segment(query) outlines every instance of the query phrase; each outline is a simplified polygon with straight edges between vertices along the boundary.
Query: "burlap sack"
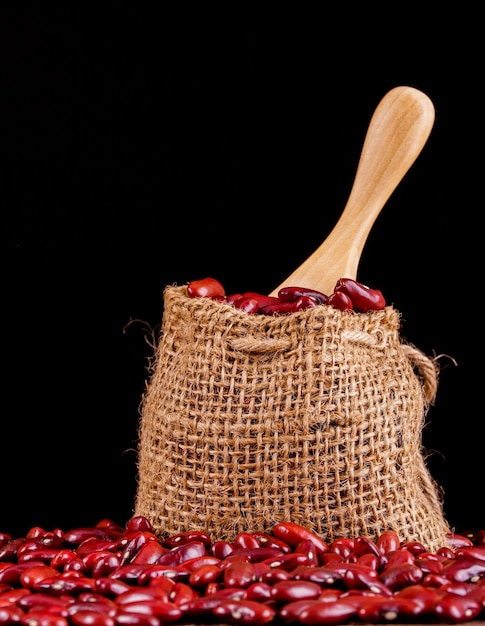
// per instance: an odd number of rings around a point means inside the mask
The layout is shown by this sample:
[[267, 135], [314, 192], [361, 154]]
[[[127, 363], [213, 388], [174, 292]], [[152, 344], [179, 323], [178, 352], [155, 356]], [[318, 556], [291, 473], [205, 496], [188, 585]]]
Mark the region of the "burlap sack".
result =
[[327, 540], [362, 535], [374, 539], [386, 529], [394, 529], [403, 541], [419, 541], [432, 551], [445, 544], [450, 529], [443, 515], [440, 491], [426, 467], [421, 438], [427, 410], [435, 398], [437, 383], [436, 363], [400, 338], [400, 314], [392, 307], [368, 313], [343, 312], [326, 305], [285, 316], [248, 315], [228, 305], [205, 298], [188, 298], [186, 286], [166, 287], [161, 332], [141, 410], [139, 430], [138, 475], [135, 514], [147, 516], [160, 536], [192, 530], [207, 530], [213, 538], [230, 540], [240, 531], [269, 531], [276, 522], [292, 521], [313, 530]]

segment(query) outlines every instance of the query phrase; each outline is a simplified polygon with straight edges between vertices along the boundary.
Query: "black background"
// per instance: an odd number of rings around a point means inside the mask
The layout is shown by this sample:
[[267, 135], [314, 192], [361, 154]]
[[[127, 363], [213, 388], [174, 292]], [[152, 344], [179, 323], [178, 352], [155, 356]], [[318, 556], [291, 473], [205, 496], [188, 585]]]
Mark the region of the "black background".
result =
[[345, 6], [341, 12], [277, 10], [274, 14], [189, 10], [177, 16], [139, 4], [100, 3], [95, 11], [64, 3], [2, 3], [2, 99], [1, 131], [2, 409], [0, 432], [0, 530], [20, 535], [36, 524], [48, 529], [92, 525], [106, 516], [124, 524], [131, 517], [136, 484], [136, 451], [140, 401], [144, 390], [152, 336], [161, 322], [163, 286], [209, 276], [219, 278], [228, 292], [253, 290], [268, 294], [324, 240], [337, 220], [349, 194], [368, 123], [380, 99], [394, 86], [409, 85], [424, 91], [435, 104], [436, 120], [426, 147], [386, 205], [371, 231], [359, 268], [359, 280], [380, 290], [402, 314], [402, 336], [432, 357], [442, 355], [439, 391], [422, 436], [431, 473], [444, 490], [445, 515], [456, 530], [483, 529], [483, 453], [485, 426], [481, 356], [483, 352], [481, 211], [483, 170], [483, 50], [479, 16], [467, 11], [423, 15], [422, 9], [389, 15]]

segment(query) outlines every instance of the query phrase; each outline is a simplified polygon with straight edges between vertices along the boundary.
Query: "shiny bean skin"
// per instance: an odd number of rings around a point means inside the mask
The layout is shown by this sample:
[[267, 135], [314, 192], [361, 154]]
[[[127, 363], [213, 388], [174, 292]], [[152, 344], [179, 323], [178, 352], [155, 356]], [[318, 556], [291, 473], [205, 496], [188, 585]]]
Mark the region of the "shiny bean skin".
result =
[[160, 565], [171, 565], [169, 566], [179, 565], [187, 560], [206, 555], [207, 551], [205, 544], [200, 541], [190, 541], [179, 546], [173, 549], [161, 556], [157, 564]]
[[212, 615], [222, 622], [242, 624], [243, 623], [256, 625], [269, 623], [273, 620], [276, 614], [276, 609], [269, 605], [245, 599], [240, 601], [228, 600], [224, 600], [212, 609]]
[[200, 531], [185, 531], [165, 538], [161, 541], [161, 545], [168, 549], [172, 549], [180, 545], [193, 542], [194, 541], [203, 543], [207, 549], [213, 544], [210, 536], [208, 533]]
[[65, 616], [53, 613], [47, 610], [43, 611], [37, 610], [27, 613], [20, 621], [23, 626], [69, 626], [69, 620]]
[[383, 531], [376, 540], [376, 544], [375, 544], [381, 555], [385, 555], [391, 552], [394, 552], [399, 549], [400, 545], [400, 539], [397, 533], [392, 530], [388, 529]]
[[321, 587], [316, 583], [311, 581], [299, 580], [293, 579], [295, 580], [280, 581], [271, 586], [271, 598], [279, 602], [287, 602], [306, 599], [308, 600], [318, 598], [321, 592]]
[[468, 557], [464, 557], [450, 562], [444, 566], [442, 573], [448, 580], [455, 582], [476, 582], [485, 576], [485, 560]]
[[94, 613], [88, 610], [80, 610], [70, 617], [70, 622], [75, 626], [116, 626], [117, 620], [107, 612]]
[[378, 623], [396, 621], [398, 618], [403, 621], [408, 621], [420, 613], [420, 607], [411, 600], [407, 598], [374, 596], [374, 597], [369, 596], [360, 600], [357, 612], [358, 618], [367, 623]]
[[336, 586], [342, 589], [346, 589], [344, 578], [344, 574], [339, 571], [323, 566], [319, 567], [305, 566], [298, 566], [291, 574], [292, 578], [298, 580], [307, 580], [315, 582], [324, 587], [332, 587]]
[[162, 621], [162, 623], [173, 623], [179, 620], [183, 614], [182, 610], [174, 604], [161, 600], [152, 600], [150, 601], [140, 601], [127, 604], [123, 606], [123, 612], [128, 613], [138, 613], [146, 615], [153, 615]]
[[241, 588], [245, 588], [255, 581], [255, 569], [252, 563], [248, 561], [232, 561], [223, 571], [223, 582], [225, 586], [230, 588], [234, 587]]
[[325, 554], [329, 549], [328, 544], [314, 532], [298, 524], [290, 522], [282, 522], [274, 525], [273, 532], [277, 537], [289, 545], [293, 548], [297, 546], [302, 540], [310, 540], [315, 546], [318, 555]]
[[434, 613], [439, 619], [449, 623], [456, 623], [466, 621], [470, 621], [478, 617], [482, 611], [481, 603], [473, 598], [458, 595], [451, 593], [446, 593], [438, 599], [434, 606]]
[[346, 624], [356, 616], [357, 610], [352, 604], [338, 600], [334, 602], [321, 602], [315, 599], [299, 612], [297, 617], [298, 623], [307, 626], [317, 626], [329, 624]]
[[191, 572], [189, 579], [189, 584], [195, 588], [204, 588], [210, 583], [220, 581], [223, 575], [223, 570], [215, 564], [210, 563], [201, 566]]
[[423, 570], [413, 563], [403, 563], [401, 564], [397, 564], [392, 567], [386, 567], [379, 575], [380, 581], [393, 591], [396, 591], [410, 584], [419, 584], [423, 579], [424, 575]]
[[42, 580], [46, 578], [56, 576], [60, 576], [60, 574], [56, 569], [51, 567], [47, 565], [38, 565], [26, 569], [21, 573], [19, 578], [19, 582], [24, 588], [34, 589], [36, 585]]

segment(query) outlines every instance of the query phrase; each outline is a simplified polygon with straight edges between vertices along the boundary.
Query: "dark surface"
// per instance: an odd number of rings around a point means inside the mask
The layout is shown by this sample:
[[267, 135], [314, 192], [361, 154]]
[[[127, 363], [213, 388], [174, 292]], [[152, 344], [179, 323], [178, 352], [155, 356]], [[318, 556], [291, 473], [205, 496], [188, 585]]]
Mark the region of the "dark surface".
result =
[[151, 348], [144, 335], [161, 322], [163, 286], [209, 276], [217, 277], [229, 291], [271, 291], [320, 244], [338, 219], [348, 197], [368, 123], [380, 99], [396, 85], [411, 85], [426, 92], [435, 104], [436, 122], [425, 149], [380, 214], [362, 256], [359, 280], [378, 289], [403, 313], [403, 336], [429, 355], [443, 355], [437, 403], [429, 412], [423, 438], [432, 474], [444, 490], [446, 515], [456, 530], [483, 528], [483, 384], [480, 360], [482, 350], [482, 237], [477, 220], [481, 210], [483, 165], [482, 48], [478, 17], [467, 13], [441, 15], [440, 25], [407, 16], [408, 24], [381, 16], [374, 33], [356, 15], [351, 32], [344, 10], [340, 24], [310, 11], [267, 18], [257, 15], [173, 17], [142, 8], [90, 11], [2, 3], [2, 136], [0, 147], [2, 174], [2, 392], [0, 530], [20, 535], [35, 524], [46, 528], [91, 525], [108, 516], [122, 524], [131, 516], [136, 483], [137, 426]]

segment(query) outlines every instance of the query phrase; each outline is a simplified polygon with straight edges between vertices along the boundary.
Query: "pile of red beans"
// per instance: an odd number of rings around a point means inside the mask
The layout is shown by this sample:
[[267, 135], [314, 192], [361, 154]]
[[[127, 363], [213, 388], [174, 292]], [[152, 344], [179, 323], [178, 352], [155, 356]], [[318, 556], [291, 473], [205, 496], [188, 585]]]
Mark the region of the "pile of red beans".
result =
[[294, 286], [285, 287], [280, 289], [277, 296], [269, 296], [255, 292], [235, 293], [226, 295], [224, 286], [216, 279], [207, 276], [207, 278], [192, 281], [188, 284], [187, 292], [190, 297], [205, 297], [224, 302], [249, 314], [278, 315], [285, 315], [317, 306], [321, 304], [326, 304], [340, 310], [353, 310], [357, 312], [365, 312], [373, 310], [381, 310], [385, 308], [386, 302], [381, 290], [373, 289], [357, 281], [349, 278], [342, 278], [337, 281], [332, 294], [328, 295], [314, 289]]
[[362, 536], [326, 541], [310, 530], [292, 522], [276, 523], [269, 532], [239, 532], [231, 542], [212, 538], [208, 532], [190, 531], [163, 537], [157, 536], [147, 518], [138, 516], [130, 519], [123, 528], [106, 517], [92, 527], [47, 530], [34, 526], [24, 537], [15, 538], [7, 533], [0, 533], [0, 625], [51, 626], [163, 626], [167, 624], [239, 624], [310, 625], [358, 623], [460, 623], [485, 617], [485, 530], [449, 536], [445, 546], [431, 553], [419, 542], [401, 542], [394, 531], [386, 530], [374, 541]]

